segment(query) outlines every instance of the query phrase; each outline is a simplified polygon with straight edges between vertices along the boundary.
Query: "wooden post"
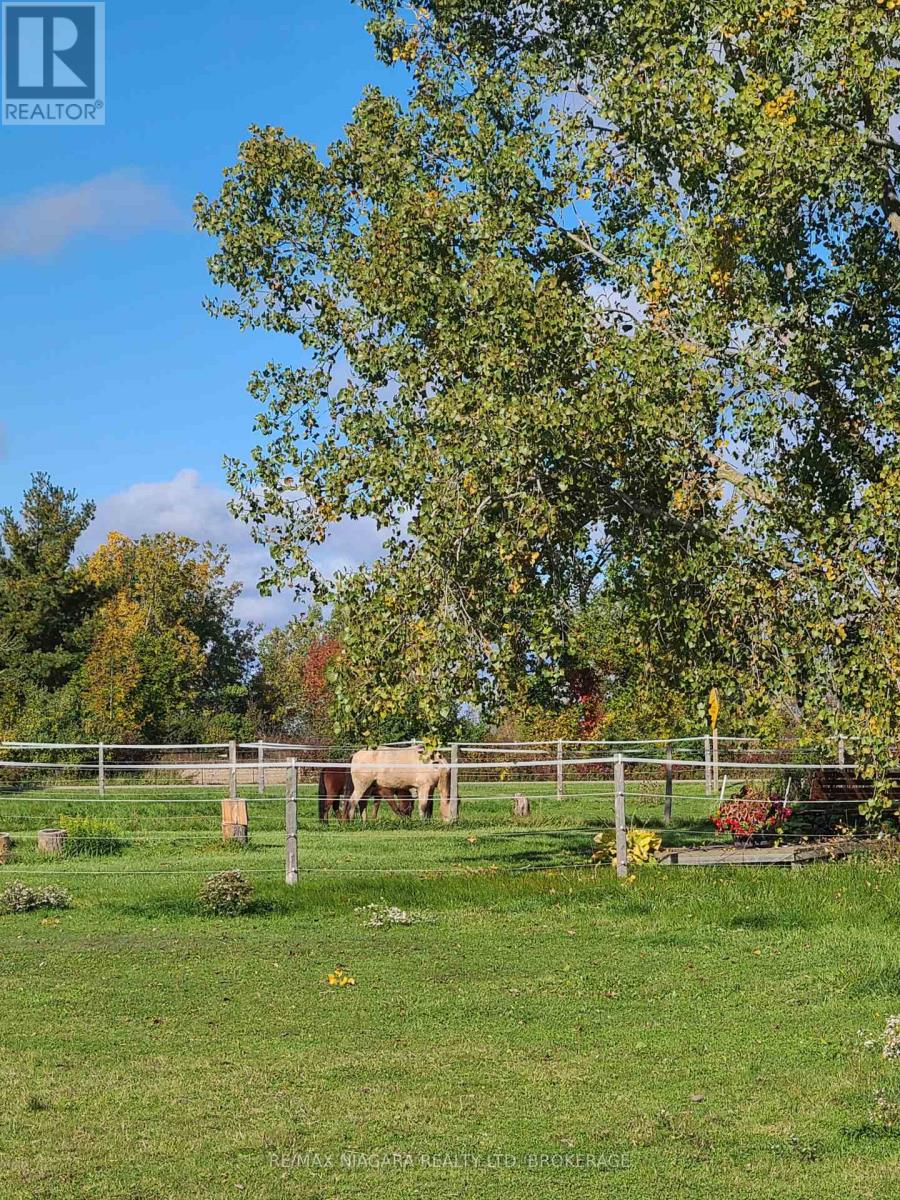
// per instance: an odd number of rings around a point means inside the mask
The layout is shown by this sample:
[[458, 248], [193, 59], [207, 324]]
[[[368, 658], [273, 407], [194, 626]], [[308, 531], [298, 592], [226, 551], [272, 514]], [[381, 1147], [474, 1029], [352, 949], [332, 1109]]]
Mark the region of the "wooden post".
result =
[[704, 740], [705, 776], [705, 794], [708, 795], [712, 794], [712, 767], [711, 740], [709, 735], [705, 735]]
[[562, 738], [557, 741], [557, 757], [556, 780], [556, 797], [557, 801], [563, 800], [564, 786], [564, 770], [563, 766], [564, 748], [564, 742]]
[[238, 798], [237, 770], [237, 743], [232, 739], [229, 743], [229, 790], [228, 799], [222, 802], [222, 840], [236, 840], [245, 843], [248, 839], [248, 816], [246, 802]]
[[717, 728], [714, 726], [712, 734], [712, 792], [717, 794], [719, 786], [719, 745]]
[[459, 755], [459, 744], [455, 742], [451, 744], [450, 771], [450, 797], [451, 819], [455, 821], [458, 817], [459, 801], [459, 773], [458, 769]]
[[261, 797], [265, 795], [265, 769], [264, 765], [265, 757], [265, 749], [264, 745], [261, 741], [258, 745], [258, 793]]
[[846, 751], [845, 736], [841, 734], [838, 739], [838, 756], [837, 760], [839, 765], [844, 766], [846, 758]]
[[10, 834], [4, 833], [0, 833], [0, 865], [5, 864], [8, 860], [10, 856], [12, 847], [12, 838]]
[[297, 772], [296, 759], [292, 759], [287, 774], [285, 821], [286, 829], [286, 866], [285, 879], [287, 885], [296, 885], [298, 881], [298, 848], [297, 825]]
[[624, 764], [621, 753], [615, 758], [614, 773], [615, 795], [615, 818], [617, 875], [620, 879], [628, 876], [627, 849], [627, 835], [625, 801], [625, 775]]
[[665, 766], [665, 794], [664, 801], [663, 822], [664, 826], [669, 826], [671, 822], [673, 798], [673, 785], [674, 773], [671, 746], [670, 744], [667, 749], [667, 760]]
[[98, 793], [101, 798], [105, 796], [105, 749], [104, 745], [101, 741], [98, 745]]

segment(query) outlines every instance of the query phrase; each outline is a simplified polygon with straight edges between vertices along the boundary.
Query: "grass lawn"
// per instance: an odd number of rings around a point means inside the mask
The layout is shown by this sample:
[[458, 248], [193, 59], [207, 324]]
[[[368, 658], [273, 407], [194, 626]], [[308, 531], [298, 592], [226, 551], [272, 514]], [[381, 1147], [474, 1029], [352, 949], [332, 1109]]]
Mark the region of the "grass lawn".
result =
[[[212, 841], [214, 806], [187, 805], [179, 824], [157, 819], [162, 809], [109, 800], [133, 841], [112, 858], [39, 861], [24, 839], [0, 879], [62, 883], [76, 899], [71, 911], [0, 916], [3, 1052], [0, 1058], [0, 1197], [153, 1199], [202, 1197], [614, 1196], [831, 1198], [900, 1196], [900, 1061], [880, 1057], [886, 1017], [900, 1010], [900, 870], [860, 861], [797, 870], [646, 868], [628, 885], [584, 866], [597, 807], [574, 801], [553, 821], [549, 803], [530, 825], [510, 829], [489, 797], [469, 807], [459, 828], [403, 828], [392, 818], [372, 828], [318, 828], [307, 803], [300, 834], [301, 882], [291, 890], [282, 883], [281, 804], [274, 798], [254, 808], [252, 848], [224, 850]], [[250, 914], [232, 919], [200, 916], [194, 896], [204, 875], [237, 864], [253, 878], [257, 898]], [[372, 928], [356, 909], [385, 900], [417, 918], [410, 926]], [[340, 964], [357, 980], [353, 987], [330, 987], [326, 977]], [[50, 797], [33, 819], [80, 808]], [[681, 820], [695, 826], [703, 814], [686, 803]]]

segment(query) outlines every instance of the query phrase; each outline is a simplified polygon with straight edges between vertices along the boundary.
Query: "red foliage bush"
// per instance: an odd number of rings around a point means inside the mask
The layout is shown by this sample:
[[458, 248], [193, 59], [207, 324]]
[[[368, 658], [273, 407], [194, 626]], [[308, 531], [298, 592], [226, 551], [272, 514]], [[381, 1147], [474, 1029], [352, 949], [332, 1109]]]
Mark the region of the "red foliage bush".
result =
[[731, 833], [736, 841], [745, 841], [764, 834], [779, 831], [792, 814], [792, 810], [779, 794], [754, 790], [745, 786], [736, 798], [721, 805], [711, 818], [716, 829], [719, 833]]

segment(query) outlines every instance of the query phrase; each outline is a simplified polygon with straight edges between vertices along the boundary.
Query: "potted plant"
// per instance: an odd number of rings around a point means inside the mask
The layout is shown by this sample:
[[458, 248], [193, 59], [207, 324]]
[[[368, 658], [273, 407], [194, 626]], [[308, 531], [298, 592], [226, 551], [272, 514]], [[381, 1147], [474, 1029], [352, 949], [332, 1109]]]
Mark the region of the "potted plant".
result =
[[784, 827], [793, 812], [783, 797], [765, 787], [757, 788], [745, 783], [736, 797], [722, 804], [711, 817], [717, 832], [731, 834], [736, 845], [747, 847], [771, 846], [777, 843], [784, 832]]

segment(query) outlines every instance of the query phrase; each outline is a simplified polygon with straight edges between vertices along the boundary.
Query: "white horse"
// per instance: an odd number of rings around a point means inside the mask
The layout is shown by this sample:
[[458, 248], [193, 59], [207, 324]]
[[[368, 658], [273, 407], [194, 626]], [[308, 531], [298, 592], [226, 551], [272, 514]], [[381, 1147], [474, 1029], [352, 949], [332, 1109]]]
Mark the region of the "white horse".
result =
[[359, 803], [372, 785], [391, 789], [416, 788], [420, 817], [430, 816], [433, 808], [432, 795], [436, 787], [440, 793], [440, 816], [446, 824], [456, 821], [458, 805], [451, 800], [449, 766], [446, 759], [438, 753], [426, 758], [420, 745], [402, 747], [383, 747], [372, 750], [361, 750], [352, 755], [350, 768], [353, 790], [347, 801], [346, 815], [350, 819], [354, 818]]

